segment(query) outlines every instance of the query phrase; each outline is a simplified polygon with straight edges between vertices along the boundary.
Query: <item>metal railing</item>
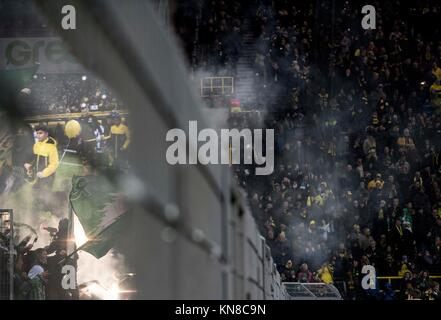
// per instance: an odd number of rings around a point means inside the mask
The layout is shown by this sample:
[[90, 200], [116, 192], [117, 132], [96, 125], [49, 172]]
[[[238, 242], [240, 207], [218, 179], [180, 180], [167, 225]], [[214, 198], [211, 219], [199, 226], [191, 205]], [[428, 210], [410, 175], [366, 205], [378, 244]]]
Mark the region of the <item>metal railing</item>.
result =
[[[396, 288], [397, 286], [397, 282], [401, 281], [404, 278], [401, 276], [378, 276], [377, 279], [379, 282], [379, 283], [385, 280], [390, 284], [391, 284], [396, 292], [400, 292], [400, 290]], [[433, 276], [429, 276], [430, 279], [441, 279], [441, 277], [440, 275], [437, 275]], [[394, 283], [395, 281], [395, 287], [394, 285], [393, 281]], [[398, 286], [399, 288], [399, 284], [398, 282]], [[380, 287], [382, 288], [381, 285]], [[380, 291], [382, 291], [381, 289]]]
[[335, 286], [331, 284], [319, 283], [311, 283], [289, 282], [285, 282], [283, 283], [291, 300], [343, 300], [340, 293]]
[[[57, 122], [80, 118], [86, 114], [78, 112], [76, 113], [51, 114], [50, 114], [26, 117], [24, 120], [30, 123], [37, 123], [43, 121], [53, 121]], [[92, 115], [98, 118], [107, 117], [111, 115], [113, 111], [92, 111], [87, 113], [87, 115]], [[128, 115], [128, 110], [118, 110], [118, 112], [121, 116]]]
[[[388, 280], [388, 281], [390, 284], [392, 280], [396, 280], [404, 278], [401, 276], [378, 276], [377, 279], [380, 280]], [[441, 276], [437, 276], [439, 275], [435, 276], [429, 276], [430, 279], [441, 279]]]
[[234, 77], [205, 77], [201, 79], [201, 84], [200, 88], [202, 97], [221, 96], [228, 96], [234, 94]]

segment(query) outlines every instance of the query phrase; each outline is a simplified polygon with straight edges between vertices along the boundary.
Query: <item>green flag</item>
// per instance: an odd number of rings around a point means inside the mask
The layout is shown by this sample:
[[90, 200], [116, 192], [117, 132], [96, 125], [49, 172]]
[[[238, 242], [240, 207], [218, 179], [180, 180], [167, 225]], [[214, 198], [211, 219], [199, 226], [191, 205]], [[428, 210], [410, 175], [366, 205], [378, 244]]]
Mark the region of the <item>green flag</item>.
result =
[[117, 238], [126, 228], [128, 217], [128, 209], [123, 197], [115, 185], [110, 182], [105, 176], [74, 176], [72, 179], [72, 188], [69, 197], [73, 213], [76, 214], [85, 232], [88, 241], [78, 249], [88, 252], [98, 258], [104, 256], [114, 245]]

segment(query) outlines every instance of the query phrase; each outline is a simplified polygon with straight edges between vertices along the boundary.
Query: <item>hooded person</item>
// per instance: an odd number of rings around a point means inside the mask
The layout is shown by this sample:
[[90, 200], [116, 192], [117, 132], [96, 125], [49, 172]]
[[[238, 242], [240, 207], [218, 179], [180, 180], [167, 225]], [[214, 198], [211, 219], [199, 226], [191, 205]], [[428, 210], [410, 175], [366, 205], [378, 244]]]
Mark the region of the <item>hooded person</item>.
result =
[[316, 243], [318, 240], [319, 235], [319, 231], [315, 220], [311, 220], [308, 226], [307, 233], [307, 240], [311, 241], [312, 243]]
[[49, 129], [44, 125], [38, 125], [34, 128], [35, 132], [36, 141], [33, 146], [33, 151], [32, 158], [24, 164], [28, 176], [33, 178], [35, 182], [34, 188], [44, 189], [46, 190], [51, 188], [55, 177], [55, 174], [59, 164], [59, 160], [57, 146], [57, 142], [49, 134]]
[[32, 186], [32, 196], [33, 206], [36, 211], [43, 212], [49, 212], [59, 217], [63, 216], [65, 207], [65, 194], [53, 192], [53, 185], [55, 180], [56, 172], [59, 166], [59, 158], [56, 140], [50, 136], [48, 127], [44, 125], [38, 125], [34, 128], [36, 140], [33, 146], [33, 152], [32, 156], [24, 165], [26, 172], [27, 180]]

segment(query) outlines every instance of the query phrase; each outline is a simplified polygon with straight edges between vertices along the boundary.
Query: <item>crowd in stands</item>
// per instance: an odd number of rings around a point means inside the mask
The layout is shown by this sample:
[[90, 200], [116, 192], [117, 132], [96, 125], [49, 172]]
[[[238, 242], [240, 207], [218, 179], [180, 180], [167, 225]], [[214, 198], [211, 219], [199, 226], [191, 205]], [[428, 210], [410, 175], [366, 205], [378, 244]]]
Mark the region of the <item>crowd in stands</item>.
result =
[[242, 49], [243, 41], [243, 17], [245, 13], [245, 2], [235, 2], [220, 0], [213, 0], [211, 1], [190, 1], [185, 3], [179, 4], [175, 14], [175, 28], [178, 35], [181, 39], [186, 50], [185, 51], [191, 60], [193, 68], [206, 71], [210, 71], [211, 75], [230, 75], [235, 72], [235, 68]]
[[[123, 108], [121, 102], [104, 86], [102, 81], [90, 75], [74, 74], [36, 74], [30, 82], [25, 90], [22, 91], [20, 100], [23, 111], [28, 115], [62, 114], [67, 113], [78, 113], [85, 110], [94, 111], [105, 111], [120, 110]], [[27, 88], [30, 91], [26, 92]]]
[[272, 100], [274, 104], [279, 103], [280, 97], [290, 96], [294, 99], [298, 99], [299, 94], [305, 86], [309, 77], [313, 30], [313, 15], [312, 4], [307, 2], [300, 4], [290, 4], [290, 2], [276, 1], [274, 5], [267, 1], [262, 1], [256, 9], [253, 27], [253, 31], [256, 38], [254, 67], [256, 76], [254, 84], [256, 92], [258, 92], [257, 107], [265, 107], [267, 101]]
[[[398, 1], [373, 1], [377, 16], [375, 30], [362, 30], [361, 25], [361, 5], [339, 1], [305, 2], [260, 0], [252, 2], [256, 9], [252, 19], [255, 40], [256, 108], [264, 109], [263, 116], [255, 117], [252, 113], [231, 115], [231, 127], [259, 127], [274, 128], [276, 143], [274, 173], [268, 177], [254, 176], [254, 171], [246, 166], [238, 166], [235, 171], [238, 181], [248, 193], [251, 209], [271, 248], [278, 269], [284, 281], [334, 283], [346, 299], [440, 299], [438, 279], [429, 276], [441, 276], [441, 181], [440, 142], [441, 126], [439, 97], [441, 76], [441, 36], [436, 21], [441, 13], [441, 5], [435, 1], [413, 2], [405, 6]], [[377, 276], [401, 276], [398, 281], [378, 281], [377, 291], [361, 289], [362, 269], [363, 265], [374, 265]], [[202, 19], [201, 24], [210, 24], [209, 20]]]
[[[255, 176], [251, 166], [236, 166], [235, 171], [238, 182], [248, 193], [250, 207], [269, 246], [283, 281], [292, 282], [323, 282], [335, 285], [346, 299], [417, 299], [440, 300], [439, 284], [441, 273], [441, 37], [438, 23], [441, 13], [441, 4], [436, 1], [412, 1], [404, 6], [399, 0], [372, 1], [377, 16], [375, 30], [362, 30], [361, 25], [361, 4], [347, 1], [328, 1], [250, 0], [242, 3], [214, 0], [181, 5], [176, 9], [181, 19], [175, 27], [193, 67], [216, 74], [226, 71], [240, 78], [235, 68], [244, 49], [243, 32], [246, 15], [255, 39], [254, 62], [256, 106], [262, 113], [232, 114], [230, 121], [231, 127], [263, 127], [275, 129], [275, 170], [271, 176]], [[82, 110], [118, 110], [118, 101], [91, 79], [84, 80], [80, 75], [63, 76], [38, 75], [29, 85], [29, 98], [37, 114], [75, 112]], [[46, 248], [33, 251], [28, 242], [17, 246], [17, 294], [31, 294], [41, 298], [40, 286], [21, 285], [38, 277], [42, 282], [51, 280], [43, 273], [50, 250], [59, 259], [65, 255], [61, 240], [63, 227], [61, 222], [53, 242]], [[391, 282], [378, 280], [377, 290], [365, 290], [361, 288], [362, 268], [366, 265], [374, 266], [378, 277], [401, 277]], [[7, 248], [7, 238], [3, 234], [1, 249]], [[249, 19], [249, 7], [254, 10]]]
[[[62, 286], [62, 265], [69, 264], [75, 267], [77, 258], [76, 254], [68, 257], [68, 229], [69, 223], [68, 219], [61, 219], [57, 228], [46, 227], [46, 231], [50, 233], [51, 238], [50, 243], [46, 246], [38, 248], [34, 248], [34, 244], [37, 240], [36, 232], [30, 227], [23, 224], [17, 224], [14, 228], [14, 238], [13, 255], [14, 261], [13, 296], [14, 300], [45, 300], [74, 299], [78, 297], [78, 292], [75, 290], [65, 290]], [[8, 270], [10, 243], [11, 239], [10, 228], [3, 225], [2, 232], [0, 232], [0, 262], [3, 266], [1, 271], [0, 284], [2, 294], [9, 294], [10, 291], [5, 289], [10, 285], [9, 280]], [[2, 299], [9, 299], [9, 296], [3, 296]]]
[[23, 37], [56, 36], [55, 32], [49, 28], [49, 25], [45, 18], [39, 13], [36, 5], [33, 1], [25, 0], [17, 0], [13, 1], [5, 0], [0, 0], [0, 18], [2, 22], [0, 26], [0, 37], [13, 37], [11, 36]]
[[216, 67], [214, 71], [221, 70], [226, 68], [233, 69], [238, 60], [242, 44], [242, 35], [241, 31], [243, 11], [243, 3], [237, 2], [217, 1], [205, 2], [202, 6], [202, 13], [198, 43], [200, 44], [202, 58], [199, 62], [202, 68], [212, 65]]

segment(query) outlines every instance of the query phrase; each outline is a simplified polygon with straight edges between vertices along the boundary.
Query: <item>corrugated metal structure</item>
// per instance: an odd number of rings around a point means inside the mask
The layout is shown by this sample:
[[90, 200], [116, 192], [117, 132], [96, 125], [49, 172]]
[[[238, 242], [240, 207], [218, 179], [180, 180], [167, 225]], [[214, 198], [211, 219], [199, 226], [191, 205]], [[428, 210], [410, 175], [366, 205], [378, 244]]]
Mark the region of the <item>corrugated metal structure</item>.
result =
[[[129, 267], [136, 275], [136, 299], [286, 299], [286, 294], [272, 260], [269, 248], [259, 233], [254, 220], [245, 203], [245, 198], [235, 186], [229, 167], [220, 165], [191, 165], [171, 166], [166, 161], [166, 132], [172, 128], [187, 128], [189, 120], [197, 120], [200, 127], [207, 127], [200, 101], [190, 83], [180, 52], [172, 36], [162, 24], [150, 3], [142, 0], [107, 1], [85, 1], [73, 0], [65, 3], [75, 6], [77, 13], [77, 30], [61, 30], [60, 34], [73, 53], [84, 66], [107, 83], [123, 100], [131, 114], [131, 126], [133, 135], [130, 171], [123, 179], [135, 210], [130, 227], [119, 239], [118, 249], [124, 254]], [[56, 27], [59, 22], [59, 13], [63, 2], [38, 1], [40, 8]]]
[[12, 239], [14, 239], [13, 224], [13, 210], [9, 209], [0, 209], [0, 300], [12, 300], [14, 296], [14, 288], [13, 284], [14, 274], [14, 260], [15, 256], [14, 245]]

